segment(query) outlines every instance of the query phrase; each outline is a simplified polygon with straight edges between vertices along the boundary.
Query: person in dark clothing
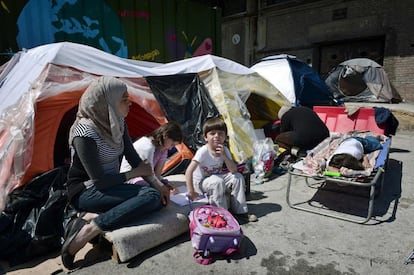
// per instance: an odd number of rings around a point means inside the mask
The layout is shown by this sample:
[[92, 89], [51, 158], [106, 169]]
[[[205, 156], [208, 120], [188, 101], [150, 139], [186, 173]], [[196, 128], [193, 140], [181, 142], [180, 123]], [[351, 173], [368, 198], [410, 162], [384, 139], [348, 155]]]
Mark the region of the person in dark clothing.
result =
[[294, 149], [301, 152], [305, 152], [313, 148], [330, 135], [328, 128], [315, 112], [310, 108], [301, 106], [297, 107], [291, 107], [283, 106], [280, 110], [278, 114], [280, 121], [280, 134], [275, 138], [275, 142], [281, 147], [291, 151]]
[[[67, 187], [69, 202], [77, 211], [87, 213], [71, 221], [65, 230], [65, 240], [62, 247], [61, 255], [64, 266], [69, 269], [75, 268], [73, 262], [76, 253], [88, 242], [101, 233], [107, 231], [111, 231], [127, 225], [138, 218], [160, 209], [164, 205], [168, 203], [169, 197], [168, 187], [155, 185], [147, 186], [125, 184], [128, 180], [140, 176], [152, 176], [152, 170], [150, 165], [143, 162], [135, 150], [127, 130], [125, 119], [129, 111], [130, 102], [128, 98], [127, 86], [120, 80], [113, 77], [103, 76], [94, 81], [86, 90], [80, 99], [77, 117], [70, 130], [69, 137], [69, 144], [71, 148], [71, 165], [68, 172]], [[120, 173], [120, 166], [123, 155], [131, 166], [131, 170]]]

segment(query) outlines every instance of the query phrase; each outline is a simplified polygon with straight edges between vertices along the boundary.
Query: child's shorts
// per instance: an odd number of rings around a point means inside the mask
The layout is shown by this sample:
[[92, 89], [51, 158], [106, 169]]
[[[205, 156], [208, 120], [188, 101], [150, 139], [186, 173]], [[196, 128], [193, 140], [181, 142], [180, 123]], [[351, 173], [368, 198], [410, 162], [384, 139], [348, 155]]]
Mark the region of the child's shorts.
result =
[[378, 139], [374, 136], [368, 136], [364, 137], [352, 137], [358, 140], [363, 146], [364, 150], [364, 154], [367, 154], [372, 152], [378, 150], [382, 149], [382, 145]]

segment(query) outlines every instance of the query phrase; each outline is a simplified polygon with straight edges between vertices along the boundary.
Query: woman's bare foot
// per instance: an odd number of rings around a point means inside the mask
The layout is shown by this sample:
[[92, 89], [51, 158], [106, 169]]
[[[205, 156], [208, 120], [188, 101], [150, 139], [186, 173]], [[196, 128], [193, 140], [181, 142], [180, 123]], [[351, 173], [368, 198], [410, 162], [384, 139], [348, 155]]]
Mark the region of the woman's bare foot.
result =
[[87, 221], [89, 222], [98, 216], [98, 214], [94, 213], [87, 212], [82, 218]]

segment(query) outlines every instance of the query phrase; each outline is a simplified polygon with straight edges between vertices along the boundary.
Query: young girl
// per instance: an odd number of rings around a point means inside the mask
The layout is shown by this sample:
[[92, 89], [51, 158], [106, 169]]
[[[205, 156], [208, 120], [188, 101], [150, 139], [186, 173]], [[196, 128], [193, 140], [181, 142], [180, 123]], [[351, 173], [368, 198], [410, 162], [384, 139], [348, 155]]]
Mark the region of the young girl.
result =
[[[143, 161], [151, 165], [153, 174], [151, 176], [134, 178], [128, 181], [128, 183], [143, 185], [147, 185], [154, 184], [163, 185], [161, 174], [168, 154], [168, 150], [177, 145], [183, 141], [183, 133], [179, 124], [175, 122], [168, 122], [155, 130], [146, 136], [142, 137], [133, 143], [135, 150]], [[124, 157], [121, 166], [121, 172], [130, 170], [131, 167]]]
[[362, 137], [351, 137], [343, 140], [334, 152], [327, 162], [327, 170], [330, 171], [339, 172], [346, 175], [347, 169], [358, 170], [364, 170], [371, 167], [367, 155], [372, 152], [383, 148], [378, 138], [380, 137], [368, 136], [364, 138]]

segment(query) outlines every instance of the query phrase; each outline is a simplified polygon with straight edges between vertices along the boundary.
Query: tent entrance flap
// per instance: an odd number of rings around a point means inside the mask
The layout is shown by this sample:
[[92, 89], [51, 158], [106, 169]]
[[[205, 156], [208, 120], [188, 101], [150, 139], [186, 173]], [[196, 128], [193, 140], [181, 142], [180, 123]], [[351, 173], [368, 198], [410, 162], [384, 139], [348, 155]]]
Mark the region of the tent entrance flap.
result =
[[357, 95], [367, 89], [367, 86], [364, 81], [361, 74], [357, 73], [348, 74], [344, 74], [344, 70], [342, 71], [340, 75], [342, 76], [339, 79], [339, 90], [346, 96], [353, 96]]
[[177, 121], [182, 127], [185, 138], [184, 143], [194, 152], [205, 143], [202, 131], [204, 121], [208, 118], [219, 116], [219, 112], [212, 101], [205, 86], [197, 74], [183, 74], [164, 76], [154, 76], [146, 77], [146, 80], [154, 95], [169, 121]]

